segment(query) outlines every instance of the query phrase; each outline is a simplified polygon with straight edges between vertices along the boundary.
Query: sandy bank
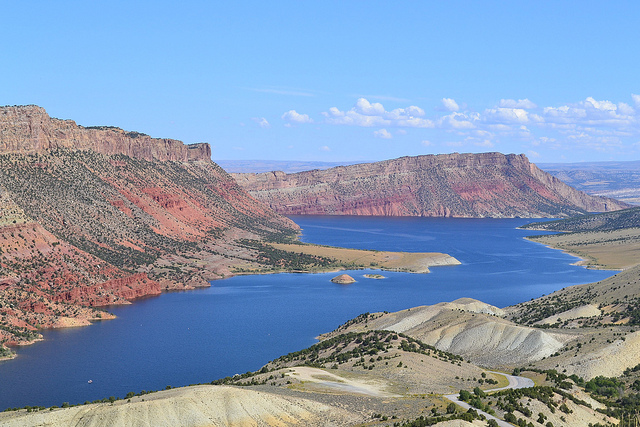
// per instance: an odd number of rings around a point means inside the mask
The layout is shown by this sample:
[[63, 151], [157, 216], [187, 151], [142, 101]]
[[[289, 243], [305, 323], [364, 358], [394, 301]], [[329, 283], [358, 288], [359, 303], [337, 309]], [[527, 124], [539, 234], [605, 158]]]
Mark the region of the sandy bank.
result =
[[318, 256], [334, 259], [346, 268], [368, 268], [392, 271], [419, 273], [429, 273], [429, 267], [459, 265], [460, 261], [447, 254], [432, 252], [418, 253], [352, 249], [306, 244], [302, 245], [296, 244], [290, 244], [272, 243], [273, 248], [295, 253]]
[[290, 426], [295, 425], [302, 426], [351, 425], [364, 421], [360, 416], [340, 408], [301, 398], [279, 395], [237, 387], [204, 385], [170, 390], [134, 398], [130, 402], [124, 401], [86, 405], [76, 407], [31, 413], [25, 412], [0, 414], [0, 424], [7, 427], [54, 426], [84, 426], [88, 427], [117, 426], [193, 427], [200, 426]]

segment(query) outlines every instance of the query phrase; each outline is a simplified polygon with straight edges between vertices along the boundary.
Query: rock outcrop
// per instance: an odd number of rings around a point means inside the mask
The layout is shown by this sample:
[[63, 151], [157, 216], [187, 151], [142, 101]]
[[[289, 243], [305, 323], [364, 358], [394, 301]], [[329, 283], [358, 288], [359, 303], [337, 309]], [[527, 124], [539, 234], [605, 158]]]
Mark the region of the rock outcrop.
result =
[[592, 212], [612, 211], [628, 207], [625, 203], [610, 199], [588, 195], [572, 188], [530, 163], [525, 155], [493, 153], [473, 154], [453, 154], [406, 157], [385, 161], [288, 174], [277, 172], [254, 174], [231, 174], [252, 196], [267, 203], [277, 212], [287, 215], [360, 215], [450, 217], [560, 217]]
[[116, 127], [109, 126], [87, 127], [79, 126], [72, 120], [62, 120], [50, 117], [43, 108], [33, 105], [27, 106], [10, 106], [0, 107], [0, 153], [21, 153], [26, 154], [41, 153], [51, 149], [62, 148], [89, 150], [108, 155], [123, 154], [131, 157], [149, 160], [195, 161], [199, 160], [208, 161], [212, 158], [209, 144], [203, 143], [187, 145], [178, 140], [158, 138], [153, 138], [138, 132], [128, 132]]
[[186, 146], [179, 141], [158, 139], [113, 128], [87, 129], [72, 122], [52, 119], [38, 106], [0, 107], [0, 343], [23, 343], [37, 338], [37, 328], [87, 324], [92, 320], [113, 316], [93, 308], [113, 304], [128, 304], [130, 300], [159, 293], [167, 289], [189, 289], [208, 285], [208, 280], [230, 275], [234, 266], [252, 264], [259, 268], [256, 252], [241, 244], [242, 239], [262, 240], [268, 237], [286, 240], [295, 236], [298, 227], [246, 193], [230, 176], [210, 160], [209, 145]]
[[331, 282], [338, 284], [346, 285], [351, 284], [356, 282], [356, 280], [352, 277], [346, 274], [342, 274], [340, 275], [335, 277], [331, 279]]

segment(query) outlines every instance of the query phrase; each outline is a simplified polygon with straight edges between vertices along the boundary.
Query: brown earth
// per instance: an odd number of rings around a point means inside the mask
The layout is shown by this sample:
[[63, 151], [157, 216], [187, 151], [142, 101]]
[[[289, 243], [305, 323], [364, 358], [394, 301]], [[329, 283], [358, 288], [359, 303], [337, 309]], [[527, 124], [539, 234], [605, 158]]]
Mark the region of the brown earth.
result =
[[536, 242], [544, 244], [557, 249], [561, 249], [582, 258], [579, 264], [588, 266], [592, 268], [617, 269], [625, 269], [640, 264], [640, 228], [626, 228], [621, 230], [603, 231], [594, 231], [566, 233], [552, 235], [538, 236], [528, 239]]
[[410, 216], [447, 217], [558, 217], [571, 216], [589, 211], [608, 211], [622, 209], [630, 205], [611, 199], [591, 196], [570, 187], [558, 179], [536, 167], [523, 155], [493, 153], [473, 154], [450, 154], [407, 157], [373, 163], [334, 167], [326, 170], [317, 170], [288, 174], [277, 172], [254, 174], [232, 174], [236, 181], [252, 195], [282, 214]]
[[346, 274], [342, 274], [340, 275], [335, 277], [331, 279], [331, 282], [339, 284], [351, 284], [356, 282], [356, 280], [352, 277]]
[[460, 261], [447, 254], [433, 252], [423, 253], [352, 249], [310, 244], [297, 244], [271, 243], [270, 246], [293, 253], [305, 254], [333, 259], [346, 266], [351, 266], [355, 268], [367, 268], [418, 273], [429, 273], [429, 267], [459, 265]]
[[185, 289], [208, 285], [209, 280], [229, 276], [234, 266], [250, 264], [257, 269], [266, 267], [257, 262], [257, 252], [238, 243], [244, 239], [293, 239], [298, 231], [297, 225], [251, 197], [225, 172], [211, 160], [208, 144], [188, 146], [177, 140], [158, 139], [112, 127], [86, 128], [69, 121], [50, 118], [42, 108], [34, 106], [0, 107], [0, 350], [4, 344], [23, 344], [38, 339], [37, 328], [75, 326], [114, 316], [93, 308], [113, 304], [126, 304], [137, 298], [159, 294], [162, 290]]

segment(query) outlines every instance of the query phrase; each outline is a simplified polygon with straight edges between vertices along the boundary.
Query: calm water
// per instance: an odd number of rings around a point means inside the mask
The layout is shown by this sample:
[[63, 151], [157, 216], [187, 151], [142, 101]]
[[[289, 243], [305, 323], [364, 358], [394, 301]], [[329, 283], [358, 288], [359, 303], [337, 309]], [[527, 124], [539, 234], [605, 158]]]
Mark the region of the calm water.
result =
[[501, 307], [539, 296], [569, 285], [596, 281], [610, 276], [614, 272], [594, 271], [570, 265], [577, 259], [521, 238], [535, 233], [514, 229], [528, 220], [326, 217], [293, 217], [304, 230], [303, 241], [340, 246], [367, 249], [446, 252], [463, 262], [461, 266], [432, 268], [432, 274], [383, 273], [388, 279], [376, 280], [362, 278], [369, 270], [348, 272], [358, 281], [350, 286], [335, 285], [328, 280], [337, 274], [286, 274], [238, 277], [214, 282], [209, 289], [167, 294], [138, 301], [130, 306], [110, 308], [119, 318], [82, 328], [44, 331], [45, 341], [17, 350], [19, 358], [0, 363], [0, 408], [29, 405], [59, 405], [63, 402], [77, 403], [112, 396], [123, 397], [129, 391], [152, 390], [204, 382], [256, 369], [280, 355], [307, 347], [315, 342], [314, 337], [364, 312], [391, 311], [463, 297], [473, 297]]

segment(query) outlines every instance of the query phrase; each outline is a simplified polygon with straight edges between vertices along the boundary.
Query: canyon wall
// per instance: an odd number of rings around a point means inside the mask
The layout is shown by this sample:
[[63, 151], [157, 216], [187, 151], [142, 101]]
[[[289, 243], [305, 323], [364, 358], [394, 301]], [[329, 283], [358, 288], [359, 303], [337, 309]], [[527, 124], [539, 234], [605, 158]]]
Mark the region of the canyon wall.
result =
[[112, 316], [94, 307], [127, 303], [131, 300], [170, 289], [188, 289], [209, 285], [208, 280], [231, 275], [235, 266], [259, 266], [256, 253], [241, 243], [245, 240], [290, 239], [296, 235], [297, 225], [250, 196], [221, 168], [210, 160], [208, 144], [187, 146], [176, 140], [157, 139], [115, 128], [87, 129], [68, 121], [51, 119], [40, 106], [20, 107], [0, 107], [0, 351], [4, 344], [24, 343], [38, 338], [37, 329], [44, 327], [76, 326]]
[[540, 170], [523, 155], [494, 153], [468, 154], [450, 154], [407, 157], [373, 163], [368, 163], [288, 174], [277, 172], [254, 174], [231, 174], [253, 197], [268, 203], [277, 212], [287, 215], [360, 215], [450, 217], [553, 217], [570, 216], [591, 211], [610, 211], [629, 207], [624, 203], [606, 198], [591, 196], [570, 187], [551, 175]]
[[19, 153], [30, 154], [58, 148], [66, 148], [84, 150], [90, 150], [107, 155], [122, 154], [132, 157], [148, 160], [194, 161], [211, 159], [210, 144], [202, 143], [186, 145], [177, 140], [160, 138], [152, 138], [142, 133], [125, 131], [119, 128], [110, 126], [88, 127], [79, 126], [72, 120], [62, 120], [50, 117], [43, 108], [33, 105], [27, 106], [10, 106], [0, 107], [0, 153]]

